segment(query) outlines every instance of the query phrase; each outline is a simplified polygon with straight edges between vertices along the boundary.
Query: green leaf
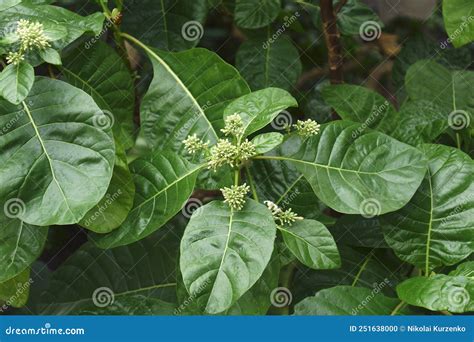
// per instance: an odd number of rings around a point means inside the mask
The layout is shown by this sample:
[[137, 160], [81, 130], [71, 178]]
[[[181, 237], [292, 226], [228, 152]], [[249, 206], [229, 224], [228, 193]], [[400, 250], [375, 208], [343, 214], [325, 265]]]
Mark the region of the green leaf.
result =
[[232, 66], [226, 63], [216, 54], [208, 50], [199, 48], [177, 53], [170, 53], [146, 50], [153, 64], [154, 72], [154, 78], [141, 104], [141, 116], [142, 128], [148, 141], [159, 149], [180, 152], [185, 150], [182, 141], [186, 139], [188, 135], [196, 134], [205, 141], [210, 141], [211, 145], [217, 142], [218, 137], [222, 135], [220, 129], [224, 127], [222, 114], [226, 106], [232, 101], [250, 91], [246, 83]]
[[112, 127], [115, 139], [127, 150], [134, 145], [134, 130], [133, 117], [135, 102], [135, 98], [133, 81], [128, 68], [121, 57], [110, 47], [106, 44], [102, 42], [97, 42], [89, 48], [81, 46], [69, 52], [64, 58], [64, 65], [61, 69], [63, 75], [67, 82], [83, 90], [92, 96], [94, 100], [107, 116], [108, 120], [103, 122], [102, 125]]
[[[438, 274], [428, 277], [415, 277], [407, 280], [397, 286], [397, 291], [399, 298], [411, 305], [422, 307], [434, 311], [447, 311], [457, 313], [461, 313], [474, 311], [474, 278], [463, 276], [455, 276]], [[471, 272], [474, 272], [474, 269], [471, 268]]]
[[257, 136], [252, 139], [252, 143], [253, 143], [257, 152], [257, 153], [261, 154], [266, 153], [270, 151], [278, 146], [283, 142], [284, 136], [279, 133], [273, 132], [271, 133], [264, 133]]
[[279, 227], [285, 243], [290, 250], [298, 259], [302, 263], [310, 268], [317, 269], [330, 269], [340, 267], [341, 262], [337, 247], [333, 237], [324, 225], [318, 221], [310, 220], [302, 220], [294, 223], [289, 227]]
[[396, 115], [396, 110], [384, 97], [376, 92], [365, 87], [354, 85], [343, 84], [339, 85], [332, 85], [325, 87], [322, 91], [323, 98], [327, 104], [331, 105], [342, 119], [363, 123], [366, 127], [373, 128], [377, 128], [379, 124], [385, 117]]
[[[0, 222], [0, 282], [5, 282], [15, 277], [29, 267], [41, 254], [47, 238], [48, 228], [32, 226], [17, 219], [10, 219], [2, 218]], [[15, 208], [9, 207], [12, 211]]]
[[410, 98], [414, 100], [429, 100], [443, 109], [444, 115], [453, 128], [459, 129], [473, 125], [474, 111], [474, 103], [472, 100], [472, 85], [474, 81], [474, 72], [470, 71], [452, 71], [437, 63], [427, 60], [416, 62], [408, 71], [406, 77], [406, 87]]
[[185, 231], [181, 244], [181, 250], [180, 267], [185, 285], [188, 293], [195, 294], [196, 299], [199, 303], [199, 307], [203, 307], [207, 313], [214, 314], [220, 313], [228, 309], [252, 287], [262, 275], [269, 261], [273, 251], [276, 232], [276, 226], [269, 210], [263, 205], [247, 198], [247, 202], [241, 211], [232, 211], [226, 203], [215, 201], [201, 207], [195, 211]]
[[275, 20], [280, 12], [281, 8], [281, 0], [262, 0], [257, 3], [252, 0], [236, 0], [234, 14], [236, 24], [242, 28], [251, 29], [255, 29], [267, 26]]
[[181, 210], [193, 192], [198, 173], [204, 165], [193, 165], [185, 159], [173, 153], [166, 153], [157, 149], [153, 154], [133, 161], [130, 166], [135, 185], [135, 196], [132, 209], [122, 225], [117, 229], [106, 235], [93, 234], [92, 236], [98, 246], [102, 248], [111, 248], [132, 243], [149, 235], [161, 227]]
[[286, 91], [278, 88], [266, 88], [240, 97], [229, 104], [225, 109], [224, 114], [224, 118], [235, 113], [239, 114], [243, 120], [245, 131], [244, 136], [247, 136], [263, 128], [272, 122], [275, 117], [282, 111], [290, 107], [297, 107], [298, 105], [297, 101]]
[[45, 49], [40, 51], [39, 53], [42, 59], [46, 62], [53, 65], [61, 65], [62, 63], [61, 58], [59, 54], [55, 49], [51, 48], [47, 48]]
[[456, 47], [460, 47], [474, 41], [474, 20], [472, 19], [474, 14], [474, 5], [472, 1], [468, 0], [443, 0], [443, 16], [446, 30], [449, 36], [449, 41]]
[[104, 196], [111, 178], [114, 161], [114, 147], [112, 133], [109, 129], [98, 127], [97, 123], [103, 114], [91, 97], [82, 91], [64, 82], [45, 78], [37, 78], [28, 96], [21, 105], [14, 105], [0, 100], [0, 126], [9, 128], [0, 138], [0, 156], [4, 162], [0, 167], [0, 177], [2, 185], [0, 192], [0, 202], [15, 201], [22, 203], [22, 209], [17, 217], [30, 224], [45, 226], [77, 223]]
[[127, 217], [133, 205], [135, 190], [135, 186], [127, 162], [127, 157], [121, 146], [117, 144], [115, 163], [112, 178], [107, 191], [105, 195], [98, 204], [93, 207], [83, 218], [80, 222], [80, 225], [92, 231], [99, 233], [108, 233], [117, 228], [122, 224]]
[[[7, 307], [11, 306], [17, 308], [23, 307], [27, 303], [29, 296], [29, 291], [31, 283], [30, 272], [29, 268], [19, 274], [15, 277], [5, 282], [0, 282], [0, 303], [4, 302]], [[2, 312], [2, 306], [0, 305], [0, 312]]]
[[52, 41], [54, 41], [53, 47], [59, 49], [63, 48], [78, 38], [87, 31], [98, 35], [101, 31], [105, 17], [102, 13], [96, 13], [86, 17], [83, 17], [62, 7], [47, 5], [39, 5], [22, 3], [0, 12], [0, 31], [5, 31], [12, 23], [23, 19], [43, 24], [46, 36]]
[[25, 62], [21, 62], [16, 65], [10, 64], [0, 73], [0, 96], [10, 102], [10, 103], [17, 104], [21, 103], [28, 95], [34, 82], [34, 70], [32, 66]]
[[472, 242], [474, 238], [474, 184], [471, 179], [474, 172], [474, 163], [471, 158], [459, 150], [441, 145], [424, 145], [420, 148], [429, 160], [427, 174], [420, 187], [407, 205], [399, 211], [382, 217], [383, 221], [384, 234], [387, 242], [401, 259], [419, 267], [428, 272], [434, 268], [443, 265], [452, 265], [464, 259], [474, 251]]
[[250, 86], [253, 90], [258, 90], [270, 87], [276, 87], [288, 90], [292, 90], [302, 71], [302, 67], [298, 51], [289, 38], [283, 36], [276, 39], [272, 38], [273, 33], [272, 29], [268, 27], [264, 36], [252, 36], [241, 45], [236, 56], [236, 66], [242, 75], [248, 82]]
[[426, 171], [426, 160], [421, 152], [410, 146], [399, 142], [382, 133], [364, 130], [363, 126], [349, 121], [337, 121], [322, 126], [320, 134], [294, 146], [298, 151], [290, 156], [283, 155], [277, 158], [288, 161], [295, 165], [311, 185], [318, 198], [331, 208], [342, 213], [353, 214], [360, 214], [374, 216], [397, 210], [404, 206], [411, 198], [420, 184]]
[[384, 315], [388, 315], [392, 314], [400, 303], [399, 299], [387, 297], [376, 291], [364, 288], [345, 286], [336, 286], [336, 287], [325, 289], [318, 292], [315, 296], [306, 298], [295, 306], [295, 315]]
[[176, 281], [175, 274], [179, 241], [179, 220], [170, 224], [164, 229], [134, 244], [104, 251], [89, 243], [85, 244], [63, 263], [53, 274], [48, 287], [39, 299], [39, 313], [53, 315], [75, 314], [84, 310], [92, 310], [96, 304], [96, 310], [100, 310], [116, 303], [116, 307], [120, 307], [137, 299], [138, 295], [153, 299], [159, 299], [169, 302], [175, 302]]
[[206, 0], [195, 0], [191, 2], [184, 0], [142, 0], [127, 4], [127, 10], [134, 15], [124, 15], [123, 24], [124, 31], [128, 32], [140, 38], [146, 44], [164, 50], [180, 51], [189, 49], [197, 45], [204, 33], [203, 25], [207, 14], [207, 5]]

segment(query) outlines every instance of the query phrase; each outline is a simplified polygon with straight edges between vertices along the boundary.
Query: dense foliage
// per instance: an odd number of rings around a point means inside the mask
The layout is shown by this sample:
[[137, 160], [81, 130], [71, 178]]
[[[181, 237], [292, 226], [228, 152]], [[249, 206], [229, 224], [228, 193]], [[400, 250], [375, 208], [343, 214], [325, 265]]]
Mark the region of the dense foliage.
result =
[[109, 1], [4, 0], [0, 4], [0, 50], [3, 66], [0, 76], [0, 239], [0, 312], [21, 314], [174, 315], [207, 314], [386, 315], [444, 313], [466, 313], [474, 310], [474, 229], [473, 96], [474, 72], [470, 70], [474, 48], [474, 2], [463, 0], [443, 0], [426, 21], [398, 16], [391, 21], [381, 20], [373, 9], [362, 1], [223, 0]]

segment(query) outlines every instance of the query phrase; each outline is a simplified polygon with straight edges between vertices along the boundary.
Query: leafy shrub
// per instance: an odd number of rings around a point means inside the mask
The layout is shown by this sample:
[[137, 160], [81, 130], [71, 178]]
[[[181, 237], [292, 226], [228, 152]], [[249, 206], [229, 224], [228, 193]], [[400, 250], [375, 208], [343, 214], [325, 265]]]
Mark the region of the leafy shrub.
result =
[[[473, 5], [462, 0], [444, 0], [442, 13], [449, 38], [437, 43], [389, 23], [384, 33], [378, 15], [358, 0], [340, 1], [204, 1], [118, 1], [97, 0], [95, 6], [77, 1], [9, 0], [0, 3], [0, 50], [5, 64], [0, 76], [0, 202], [4, 206], [0, 216], [0, 300], [1, 312], [51, 314], [185, 315], [190, 314], [295, 314], [299, 315], [362, 314], [464, 313], [474, 310], [474, 202], [472, 126], [474, 73], [470, 69], [474, 32]], [[439, 20], [425, 27], [435, 37], [445, 37]], [[379, 64], [388, 67], [392, 81], [377, 72]], [[409, 38], [400, 50], [394, 35]]]

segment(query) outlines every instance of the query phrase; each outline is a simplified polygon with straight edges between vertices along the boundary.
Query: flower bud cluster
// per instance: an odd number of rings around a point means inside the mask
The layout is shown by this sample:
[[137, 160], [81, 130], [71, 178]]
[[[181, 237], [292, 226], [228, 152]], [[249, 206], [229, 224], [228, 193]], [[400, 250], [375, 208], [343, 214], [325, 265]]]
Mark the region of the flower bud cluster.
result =
[[303, 220], [304, 218], [293, 212], [291, 208], [286, 210], [282, 210], [278, 205], [271, 201], [267, 201], [263, 202], [267, 205], [267, 207], [271, 212], [274, 218], [279, 224], [281, 226], [286, 226], [284, 225], [290, 226], [295, 222], [299, 220]]

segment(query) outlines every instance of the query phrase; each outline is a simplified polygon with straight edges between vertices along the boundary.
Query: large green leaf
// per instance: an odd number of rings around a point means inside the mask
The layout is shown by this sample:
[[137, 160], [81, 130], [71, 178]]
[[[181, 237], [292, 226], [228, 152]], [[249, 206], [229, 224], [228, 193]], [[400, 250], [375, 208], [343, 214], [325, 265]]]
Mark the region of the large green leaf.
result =
[[180, 267], [185, 285], [188, 293], [196, 294], [196, 299], [207, 313], [216, 314], [228, 309], [253, 286], [262, 275], [270, 259], [274, 246], [276, 227], [270, 212], [265, 206], [249, 199], [241, 211], [231, 210], [228, 205], [222, 202], [215, 201], [201, 207], [195, 211], [185, 231], [181, 244], [181, 250]]
[[295, 306], [295, 314], [298, 315], [389, 315], [398, 312], [397, 310], [400, 303], [399, 299], [387, 297], [379, 292], [365, 288], [345, 286], [337, 286], [332, 288], [321, 290], [315, 296], [306, 298]]
[[222, 134], [219, 130], [224, 127], [223, 112], [226, 106], [233, 100], [249, 92], [249, 88], [234, 67], [226, 63], [216, 54], [206, 49], [194, 49], [178, 53], [170, 53], [147, 50], [154, 67], [154, 78], [141, 104], [141, 111], [142, 129], [150, 143], [161, 149], [169, 149], [175, 151], [184, 151], [182, 142], [188, 135], [197, 134], [200, 138], [213, 144]]
[[281, 0], [261, 0], [257, 2], [253, 0], [236, 0], [234, 14], [236, 24], [240, 27], [250, 29], [254, 29], [267, 26], [275, 20], [280, 12], [281, 8]]
[[16, 276], [27, 268], [38, 258], [42, 251], [47, 238], [48, 228], [32, 226], [25, 223], [17, 219], [8, 219], [2, 218], [0, 222], [0, 282], [4, 282]]
[[3, 301], [8, 308], [10, 306], [18, 308], [23, 306], [27, 303], [29, 295], [29, 291], [31, 283], [30, 272], [29, 268], [19, 274], [15, 277], [5, 282], [0, 282], [0, 312], [2, 312], [2, 306], [1, 304]]
[[134, 143], [133, 133], [134, 129], [133, 120], [133, 116], [135, 97], [132, 78], [129, 70], [120, 56], [110, 47], [106, 44], [100, 41], [93, 44], [89, 49], [81, 46], [69, 52], [63, 59], [62, 73], [67, 82], [83, 90], [92, 96], [94, 100], [107, 116], [107, 120], [101, 124], [112, 127], [115, 139], [120, 142], [125, 149], [132, 147]]
[[175, 225], [183, 222], [177, 221], [171, 223], [164, 229], [134, 244], [104, 251], [89, 243], [83, 246], [69, 258], [53, 273], [47, 289], [43, 293], [39, 301], [39, 311], [43, 314], [73, 314], [86, 310], [93, 310], [95, 305], [98, 311], [110, 306], [116, 301], [119, 307], [141, 295], [147, 298], [158, 298], [172, 303], [175, 299], [176, 278], [175, 274], [180, 233], [180, 227]]
[[472, 85], [474, 82], [474, 72], [470, 71], [452, 71], [441, 65], [429, 60], [422, 60], [411, 66], [406, 75], [406, 88], [410, 98], [416, 100], [427, 100], [431, 101], [443, 109], [444, 113], [444, 117], [448, 118], [453, 128], [463, 128], [474, 124], [474, 102], [472, 98]]
[[135, 191], [135, 187], [132, 176], [127, 163], [127, 157], [121, 146], [117, 144], [115, 163], [112, 178], [106, 193], [99, 203], [92, 208], [83, 218], [80, 222], [81, 226], [98, 233], [107, 233], [119, 227], [124, 221], [132, 208]]
[[428, 277], [417, 277], [409, 279], [397, 286], [397, 292], [400, 298], [411, 305], [423, 307], [435, 311], [447, 311], [459, 313], [474, 311], [474, 277], [473, 279], [474, 269], [472, 263], [467, 263], [459, 266], [458, 269], [464, 265], [470, 269], [470, 275], [458, 275], [458, 270], [453, 271], [448, 275], [439, 274]]
[[303, 220], [296, 222], [289, 227], [279, 227], [285, 243], [292, 253], [297, 257], [299, 261], [310, 268], [317, 269], [330, 269], [340, 267], [341, 262], [337, 247], [333, 237], [324, 225], [318, 221], [310, 220]]
[[128, 14], [124, 14], [123, 26], [124, 30], [139, 37], [143, 42], [151, 46], [162, 49], [176, 51], [185, 50], [193, 47], [197, 45], [204, 33], [203, 24], [207, 14], [207, 4], [206, 0], [195, 0], [191, 1], [183, 0], [142, 0], [140, 1], [131, 2], [126, 5]]
[[157, 150], [147, 157], [136, 159], [130, 166], [135, 185], [135, 196], [132, 209], [122, 225], [111, 233], [104, 235], [93, 234], [93, 238], [100, 248], [110, 248], [128, 244], [144, 238], [161, 227], [181, 210], [193, 192], [198, 173], [203, 166], [193, 165], [185, 159], [173, 153], [165, 153], [161, 150]]
[[0, 11], [2, 11], [9, 8], [10, 7], [14, 6], [20, 3], [23, 0], [4, 0], [0, 5]]
[[66, 224], [77, 223], [104, 196], [111, 178], [114, 161], [114, 146], [112, 132], [107, 128], [102, 128], [97, 123], [104, 115], [89, 95], [65, 82], [44, 78], [37, 78], [29, 95], [21, 105], [13, 105], [5, 101], [0, 101], [0, 126], [9, 128], [0, 138], [0, 155], [3, 162], [0, 166], [0, 178], [2, 186], [0, 190], [0, 202], [15, 201], [20, 202], [23, 208], [17, 217], [28, 223], [43, 226], [55, 224]]
[[410, 146], [399, 142], [382, 133], [365, 130], [362, 125], [347, 121], [337, 121], [323, 126], [319, 135], [308, 139], [299, 144], [294, 144], [295, 150], [299, 145], [299, 150], [291, 156], [283, 155], [277, 158], [291, 162], [300, 170], [311, 185], [317, 196], [327, 205], [333, 209], [343, 213], [369, 215], [373, 216], [397, 210], [404, 206], [411, 198], [420, 184], [426, 171], [426, 160], [421, 152]]
[[252, 37], [241, 45], [236, 56], [236, 66], [254, 91], [268, 87], [276, 87], [291, 90], [300, 76], [302, 69], [298, 51], [290, 40], [284, 36], [274, 40], [271, 37], [273, 31], [269, 26], [266, 30], [267, 35]]
[[25, 62], [21, 62], [16, 65], [12, 64], [8, 65], [0, 74], [0, 96], [14, 104], [19, 104], [25, 99], [34, 83], [34, 70], [32, 66]]
[[416, 193], [411, 200], [405, 207], [398, 211], [382, 217], [385, 223], [383, 227], [386, 240], [400, 258], [421, 268], [428, 272], [437, 266], [446, 265], [452, 265], [464, 259], [474, 251], [474, 184], [472, 180], [474, 172], [474, 163], [471, 158], [459, 150], [441, 145], [427, 145], [420, 147], [429, 160], [427, 175]]
[[62, 48], [77, 39], [83, 34], [87, 32], [98, 34], [101, 32], [105, 16], [101, 13], [96, 13], [86, 17], [83, 17], [62, 7], [47, 5], [38, 5], [25, 3], [24, 2], [0, 12], [0, 31], [6, 32], [11, 25], [22, 19], [43, 24], [46, 36], [54, 41], [53, 47], [58, 48]]
[[230, 115], [239, 114], [243, 120], [245, 132], [243, 136], [247, 136], [261, 129], [271, 123], [278, 114], [289, 107], [296, 107], [298, 106], [297, 102], [287, 91], [276, 88], [266, 88], [243, 96], [230, 103], [225, 109], [224, 114], [224, 118]]
[[474, 3], [469, 0], [443, 0], [443, 16], [446, 30], [449, 36], [449, 40], [455, 47], [459, 47], [474, 41], [474, 20], [472, 20], [474, 13]]

